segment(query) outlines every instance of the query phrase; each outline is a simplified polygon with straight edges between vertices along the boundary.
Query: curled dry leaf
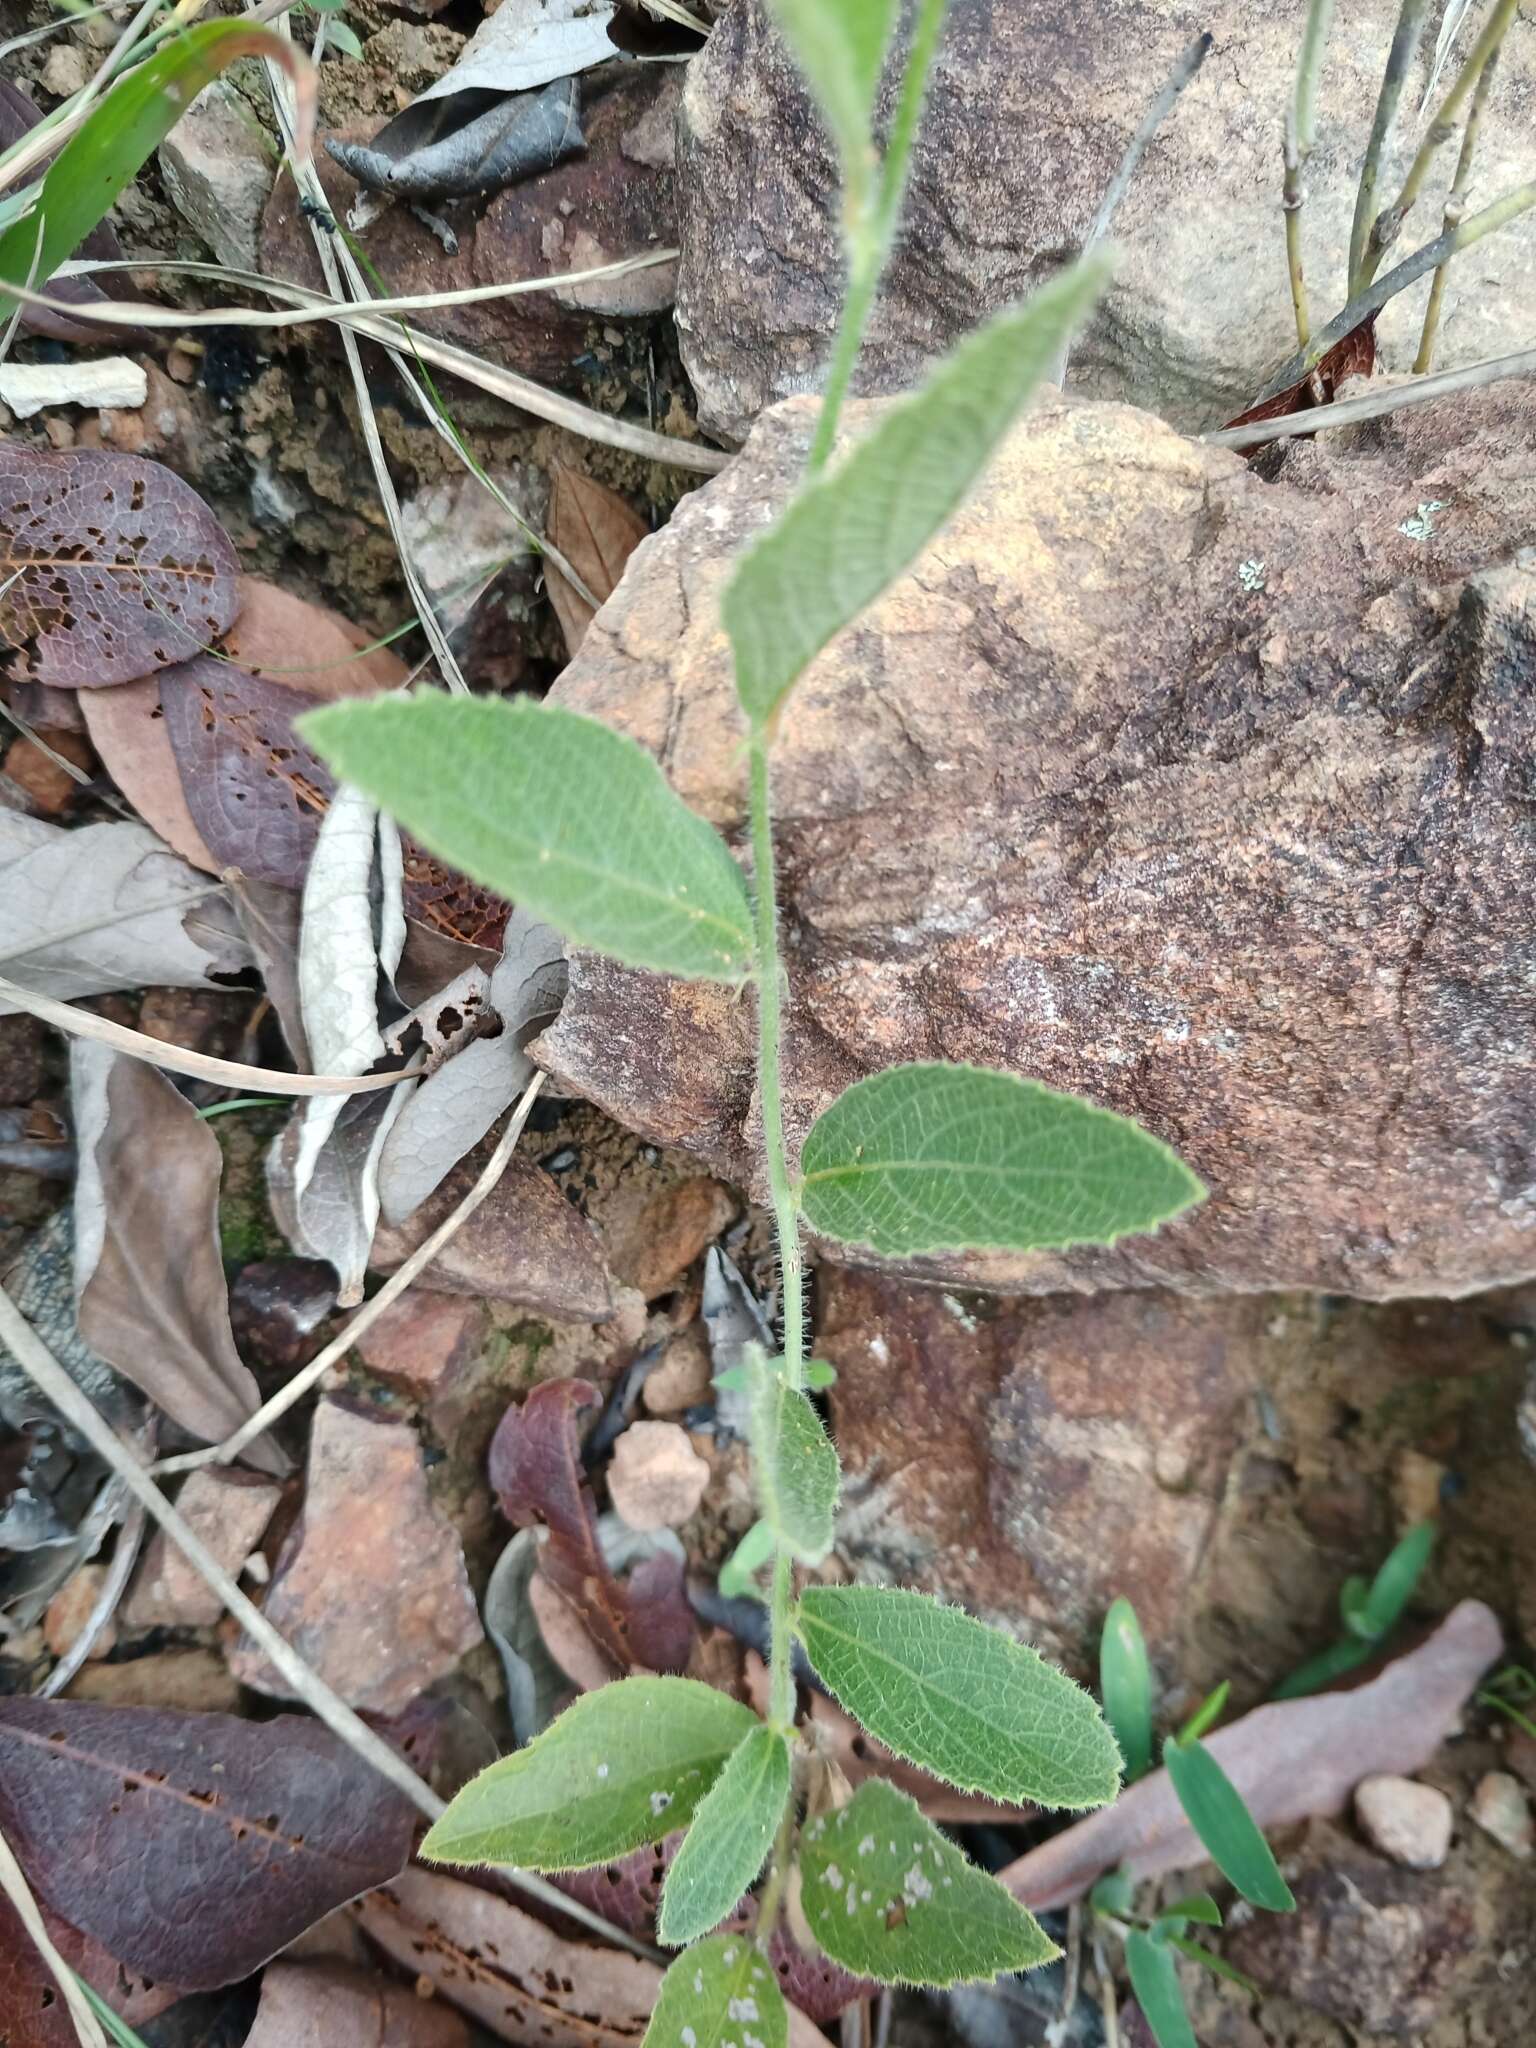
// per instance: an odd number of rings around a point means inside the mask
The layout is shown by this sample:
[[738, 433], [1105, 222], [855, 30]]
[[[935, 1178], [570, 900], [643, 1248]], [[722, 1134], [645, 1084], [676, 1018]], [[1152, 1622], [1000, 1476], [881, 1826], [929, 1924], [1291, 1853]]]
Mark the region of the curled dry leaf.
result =
[[571, 1694], [571, 1682], [546, 1645], [542, 1627], [529, 1595], [538, 1560], [539, 1532], [531, 1527], [520, 1530], [505, 1547], [488, 1580], [481, 1611], [484, 1627], [502, 1662], [507, 1710], [518, 1745], [529, 1742], [546, 1727]]
[[[0, 954], [6, 976], [36, 992], [64, 1000], [144, 986], [214, 988], [252, 963], [228, 903], [215, 890], [196, 903], [185, 901], [206, 884], [206, 878], [172, 855], [147, 828], [130, 822], [94, 824], [68, 830], [0, 808]], [[103, 921], [87, 932], [76, 928], [99, 918]], [[12, 1008], [0, 1000], [0, 1015]]]
[[127, 682], [188, 659], [229, 627], [237, 608], [235, 553], [221, 526], [194, 490], [168, 469], [143, 457], [88, 450], [43, 452], [10, 440], [0, 445], [0, 639], [13, 650], [8, 673], [59, 688], [94, 688]]
[[1226, 423], [1230, 428], [1295, 415], [1332, 403], [1339, 386], [1351, 377], [1369, 378], [1374, 371], [1377, 351], [1375, 333], [1377, 315], [1372, 314], [1332, 346], [1307, 375], [1285, 389], [1259, 401]]
[[372, 145], [328, 139], [327, 150], [360, 184], [386, 195], [423, 203], [493, 194], [520, 180], [550, 170], [584, 148], [578, 93], [573, 81], [560, 80], [535, 93], [490, 97], [479, 91], [409, 108], [381, 131]]
[[[563, 463], [555, 471], [548, 526], [549, 540], [561, 551], [601, 606], [616, 589], [629, 558], [650, 530], [623, 497]], [[551, 559], [546, 568], [546, 586], [572, 659], [578, 653], [596, 611]]]
[[[220, 1442], [260, 1406], [259, 1388], [234, 1347], [219, 1233], [218, 1204], [223, 1155], [211, 1129], [165, 1076], [146, 1064], [85, 1040], [71, 1044], [72, 1093], [80, 1161], [75, 1197], [75, 1270], [80, 1332], [86, 1341], [200, 1443]], [[288, 1462], [269, 1440], [258, 1440], [247, 1453], [253, 1463], [280, 1474]]]
[[[1342, 1811], [1361, 1778], [1379, 1773], [1410, 1776], [1425, 1765], [1453, 1727], [1481, 1675], [1500, 1653], [1503, 1635], [1495, 1615], [1478, 1600], [1460, 1603], [1427, 1641], [1391, 1663], [1372, 1682], [1352, 1689], [1262, 1706], [1204, 1740], [1264, 1830]], [[1066, 1904], [1084, 1893], [1106, 1869], [1121, 1867], [1136, 1881], [1198, 1866], [1208, 1859], [1162, 1769], [1130, 1786], [1113, 1805], [1076, 1824], [1011, 1864], [1000, 1875], [1022, 1902], [1037, 1912]]]
[[276, 1962], [263, 1973], [259, 2008], [243, 2048], [349, 2048], [349, 2044], [368, 2044], [368, 2048], [468, 2048], [470, 2033], [464, 2018], [440, 2000], [422, 1998], [414, 1988], [362, 1969], [326, 1962]]
[[129, 1966], [152, 1978], [199, 1990], [233, 1982], [259, 1966], [331, 1910], [396, 1874], [409, 1854], [414, 1816], [411, 1804], [319, 1722], [291, 1715], [260, 1723], [223, 1714], [15, 1699], [0, 1702], [0, 1823], [40, 1900]]

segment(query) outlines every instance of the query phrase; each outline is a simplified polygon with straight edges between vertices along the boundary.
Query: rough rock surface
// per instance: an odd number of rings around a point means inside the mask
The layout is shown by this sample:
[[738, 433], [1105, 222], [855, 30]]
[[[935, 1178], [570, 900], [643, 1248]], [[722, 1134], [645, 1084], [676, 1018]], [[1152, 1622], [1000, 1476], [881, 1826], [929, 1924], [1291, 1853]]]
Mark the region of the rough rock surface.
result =
[[643, 1421], [635, 1423], [619, 1437], [607, 1474], [610, 1500], [629, 1527], [644, 1531], [680, 1527], [698, 1510], [710, 1477], [710, 1466], [694, 1449], [685, 1430], [671, 1422]]
[[[1036, 0], [953, 0], [918, 146], [904, 231], [870, 333], [862, 389], [899, 389], [984, 314], [1024, 294], [1077, 249], [1133, 132], [1178, 54], [1200, 29], [1213, 31], [1216, 47], [1150, 150], [1117, 218], [1118, 274], [1097, 320], [1073, 353], [1080, 388], [1161, 409], [1181, 424], [1207, 426], [1240, 409], [1294, 344], [1280, 205], [1281, 135], [1307, 0]], [[683, 243], [677, 317], [704, 423], [738, 439], [769, 402], [816, 386], [839, 308], [837, 181], [829, 148], [791, 61], [767, 26], [765, 0], [738, 0], [687, 75], [679, 172]], [[1327, 52], [1305, 218], [1307, 276], [1324, 316], [1341, 307], [1355, 187], [1400, 0], [1363, 0], [1339, 14]], [[1468, 252], [1452, 272], [1440, 367], [1527, 346], [1536, 234], [1529, 216]], [[1525, 108], [1536, 83], [1536, 34], [1517, 20], [1478, 145], [1477, 205], [1524, 180]], [[1406, 370], [1421, 327], [1426, 281], [1389, 306], [1380, 330], [1387, 361]], [[1449, 162], [1411, 218], [1397, 248], [1404, 255], [1437, 233]], [[1405, 96], [1409, 110], [1421, 99], [1423, 66]]]
[[1441, 1789], [1393, 1774], [1375, 1774], [1363, 1780], [1354, 1794], [1355, 1815], [1369, 1843], [1392, 1861], [1412, 1870], [1432, 1870], [1443, 1865], [1449, 1852], [1454, 1818], [1451, 1801]]
[[[315, 1409], [303, 1517], [284, 1548], [263, 1608], [268, 1620], [350, 1705], [384, 1715], [399, 1713], [483, 1639], [458, 1537], [430, 1500], [420, 1448], [410, 1427], [378, 1420], [339, 1399], [328, 1397]], [[231, 1651], [230, 1667], [243, 1685], [287, 1697], [287, 1684], [248, 1640]]]
[[[238, 1470], [209, 1467], [193, 1471], [185, 1481], [175, 1503], [180, 1514], [220, 1564], [237, 1578], [249, 1555], [260, 1543], [283, 1489], [257, 1475]], [[161, 1531], [152, 1537], [123, 1609], [123, 1619], [128, 1628], [179, 1627], [212, 1627], [222, 1618], [222, 1601]]]
[[[1025, 419], [975, 498], [905, 580], [815, 663], [788, 708], [775, 760], [790, 991], [787, 1109], [792, 1138], [857, 1075], [907, 1057], [974, 1059], [1029, 1074], [1136, 1116], [1181, 1151], [1215, 1191], [1205, 1207], [1157, 1236], [1102, 1253], [934, 1260], [917, 1272], [1031, 1293], [1164, 1283], [1190, 1292], [1301, 1287], [1373, 1297], [1472, 1291], [1536, 1272], [1536, 1056], [1529, 1031], [1536, 655], [1536, 487], [1528, 458], [1536, 401], [1506, 385], [1386, 423], [1369, 440], [1294, 449], [1274, 480], [1127, 407], [1057, 401]], [[791, 489], [814, 407], [797, 400], [766, 418], [745, 455], [642, 546], [555, 695], [632, 733], [659, 755], [682, 797], [739, 840], [743, 811], [741, 729], [716, 607], [730, 558]], [[577, 957], [567, 1007], [540, 1047], [561, 1081], [648, 1136], [695, 1150], [729, 1181], [750, 1180], [751, 1010], [734, 992], [667, 982]]]
[[244, 96], [226, 81], [217, 80], [200, 93], [159, 148], [159, 165], [166, 189], [178, 211], [226, 266], [250, 270], [259, 268], [258, 240], [262, 216], [276, 174], [276, 152]]

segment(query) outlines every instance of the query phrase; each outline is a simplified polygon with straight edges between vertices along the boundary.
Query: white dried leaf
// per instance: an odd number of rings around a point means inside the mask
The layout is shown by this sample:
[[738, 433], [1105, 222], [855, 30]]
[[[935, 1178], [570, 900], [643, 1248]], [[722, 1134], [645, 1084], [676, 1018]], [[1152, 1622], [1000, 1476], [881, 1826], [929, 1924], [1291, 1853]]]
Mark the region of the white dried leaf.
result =
[[611, 0], [507, 0], [479, 27], [452, 67], [417, 98], [424, 102], [475, 89], [509, 93], [530, 91], [614, 58], [619, 53], [606, 32], [615, 11]]

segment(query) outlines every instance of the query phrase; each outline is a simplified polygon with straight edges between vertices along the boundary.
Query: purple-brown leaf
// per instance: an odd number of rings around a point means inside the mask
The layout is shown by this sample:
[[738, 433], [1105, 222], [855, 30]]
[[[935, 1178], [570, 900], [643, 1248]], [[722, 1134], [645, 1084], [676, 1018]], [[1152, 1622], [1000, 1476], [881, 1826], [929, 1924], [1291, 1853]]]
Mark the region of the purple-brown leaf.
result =
[[[71, 320], [67, 315], [50, 309], [26, 306], [20, 315], [23, 328], [74, 344], [97, 345], [112, 335], [132, 335], [150, 339], [142, 329]], [[35, 127], [42, 115], [32, 101], [10, 81], [0, 77], [0, 149], [9, 150]], [[48, 298], [79, 305], [105, 302], [106, 296], [90, 277], [52, 278], [47, 285]], [[121, 259], [122, 248], [111, 225], [103, 220], [74, 253], [80, 257], [109, 262]], [[33, 167], [29, 176], [33, 181], [42, 177], [51, 158]]]
[[223, 529], [199, 496], [172, 471], [142, 457], [88, 450], [44, 452], [10, 440], [0, 446], [0, 641], [14, 649], [10, 675], [59, 688], [93, 688], [128, 682], [190, 658], [227, 628], [237, 612], [236, 555]]
[[[53, 1976], [9, 1901], [0, 1895], [0, 2048], [78, 2048], [79, 2037]], [[178, 1987], [153, 1983], [124, 1969], [100, 1944], [64, 1922], [44, 1905], [39, 1907], [47, 1933], [64, 1960], [131, 2026], [142, 2026], [168, 2008], [182, 1995]]]
[[294, 1715], [259, 1723], [220, 1714], [12, 1698], [0, 1702], [0, 1823], [40, 1900], [135, 1971], [198, 1990], [236, 1981], [259, 1966], [331, 1910], [397, 1874], [410, 1852], [414, 1808], [319, 1723]]

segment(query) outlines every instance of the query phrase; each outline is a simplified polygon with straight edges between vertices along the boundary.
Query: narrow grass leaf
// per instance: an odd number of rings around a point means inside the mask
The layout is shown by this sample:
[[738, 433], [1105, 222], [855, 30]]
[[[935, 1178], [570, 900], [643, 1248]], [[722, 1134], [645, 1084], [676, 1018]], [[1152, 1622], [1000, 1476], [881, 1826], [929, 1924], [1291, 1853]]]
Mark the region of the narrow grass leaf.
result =
[[548, 704], [432, 694], [329, 706], [298, 721], [301, 733], [343, 778], [365, 789], [438, 856], [557, 929], [574, 943], [633, 965], [688, 978], [740, 982], [751, 964], [751, 915], [742, 875], [715, 831], [676, 796], [653, 758], [637, 743], [591, 718]]
[[774, 1972], [748, 1938], [727, 1935], [700, 1942], [674, 1959], [663, 1980], [641, 2048], [740, 2048], [746, 2029], [763, 2048], [787, 2048], [788, 2012]]
[[40, 288], [100, 222], [202, 88], [238, 58], [257, 54], [282, 65], [296, 84], [300, 122], [300, 147], [307, 149], [314, 116], [314, 72], [306, 60], [283, 38], [239, 20], [212, 20], [182, 30], [112, 86], [57, 155], [44, 177], [35, 215], [14, 221], [0, 236], [0, 320], [18, 303], [4, 285], [37, 283]]
[[802, 1207], [807, 1224], [823, 1236], [892, 1256], [960, 1249], [1058, 1249], [1081, 1244], [1113, 1244], [1124, 1236], [1154, 1229], [1203, 1199], [1207, 1190], [1171, 1149], [1123, 1116], [1009, 1074], [961, 1065], [921, 1063], [892, 1067], [850, 1086], [812, 1126], [802, 1150]]
[[1192, 1939], [1178, 1934], [1169, 1934], [1167, 1943], [1187, 1958], [1203, 1966], [1213, 1974], [1238, 1986], [1253, 1997], [1261, 1995], [1260, 1988], [1254, 1981], [1224, 1958]]
[[763, 1516], [781, 1544], [807, 1565], [819, 1564], [831, 1550], [841, 1475], [837, 1454], [813, 1405], [804, 1393], [788, 1386], [777, 1366], [758, 1354], [751, 1393], [749, 1435]]
[[1389, 1634], [1401, 1618], [1428, 1563], [1436, 1541], [1436, 1525], [1432, 1522], [1423, 1522], [1410, 1529], [1394, 1548], [1378, 1571], [1365, 1599], [1361, 1619], [1373, 1642], [1379, 1641]]
[[1214, 1862], [1236, 1889], [1252, 1903], [1275, 1912], [1291, 1912], [1296, 1904], [1263, 1835], [1243, 1799], [1211, 1752], [1199, 1740], [1187, 1743], [1169, 1742], [1164, 1746], [1164, 1763], [1184, 1813]]
[[1151, 1764], [1153, 1736], [1151, 1670], [1144, 1639], [1132, 1602], [1122, 1597], [1113, 1602], [1105, 1621], [1100, 1647], [1100, 1687], [1104, 1712], [1120, 1748], [1127, 1784], [1142, 1776]]
[[1078, 1809], [1106, 1804], [1118, 1791], [1120, 1758], [1112, 1735], [1089, 1695], [1034, 1651], [962, 1613], [916, 1593], [882, 1588], [814, 1587], [801, 1597], [797, 1628], [814, 1668], [846, 1710], [890, 1750], [961, 1789], [1016, 1803]]
[[770, 0], [772, 13], [818, 101], [838, 150], [851, 176], [856, 178], [873, 155], [872, 116], [883, 62], [900, 9], [898, 0]]
[[736, 1747], [758, 1723], [751, 1710], [706, 1684], [682, 1678], [633, 1676], [583, 1696], [528, 1746], [490, 1766], [463, 1788], [428, 1832], [420, 1853], [430, 1861], [568, 1871], [615, 1859], [686, 1824]]
[[886, 1983], [943, 1986], [1036, 1967], [1061, 1953], [1027, 1910], [990, 1876], [976, 1867], [924, 1817], [916, 1802], [883, 1780], [869, 1779], [846, 1806], [818, 1817], [802, 1832], [800, 1844], [801, 1904], [813, 1933], [826, 1953], [850, 1972]]
[[1143, 2014], [1159, 2048], [1198, 2048], [1186, 2008], [1175, 1962], [1165, 1945], [1136, 1929], [1126, 1936], [1125, 1953], [1131, 1984]]
[[812, 659], [905, 571], [959, 508], [1065, 339], [1092, 307], [1108, 275], [1102, 260], [1089, 260], [1052, 281], [1023, 306], [1005, 312], [957, 347], [918, 393], [891, 409], [839, 467], [801, 491], [767, 533], [744, 555], [724, 595], [723, 620], [735, 655], [737, 693], [752, 723], [764, 726]]
[[659, 1940], [669, 1946], [683, 1946], [716, 1928], [736, 1907], [762, 1869], [789, 1798], [791, 1783], [791, 1756], [786, 1737], [761, 1724], [747, 1735], [720, 1773], [697, 1810], [686, 1837], [666, 1876], [658, 1923]]
[[1230, 1692], [1230, 1681], [1224, 1679], [1199, 1705], [1180, 1729], [1177, 1739], [1181, 1746], [1196, 1741], [1209, 1732], [1224, 1712]]
[[1182, 1898], [1163, 1909], [1159, 1916], [1162, 1921], [1192, 1921], [1202, 1925], [1219, 1927], [1223, 1924], [1221, 1911], [1217, 1903], [1209, 1894], [1201, 1893]]

